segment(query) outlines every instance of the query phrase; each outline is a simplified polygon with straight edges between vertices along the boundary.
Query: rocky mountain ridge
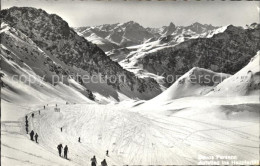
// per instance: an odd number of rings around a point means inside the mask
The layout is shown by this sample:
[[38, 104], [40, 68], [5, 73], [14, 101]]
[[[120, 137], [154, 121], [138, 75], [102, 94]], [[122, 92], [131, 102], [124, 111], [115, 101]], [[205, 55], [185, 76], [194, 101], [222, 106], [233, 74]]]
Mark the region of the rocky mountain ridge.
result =
[[176, 26], [172, 23], [169, 24], [169, 26], [164, 26], [160, 28], [145, 28], [139, 24], [133, 21], [130, 21], [125, 23], [107, 24], [97, 26], [93, 26], [81, 27], [74, 28], [76, 32], [77, 32], [82, 36], [91, 41], [99, 46], [105, 51], [109, 51], [113, 49], [116, 49], [131, 46], [138, 45], [150, 41], [154, 41], [159, 39], [163, 40], [164, 38], [172, 36], [174, 37], [179, 36], [179, 38], [184, 37], [189, 38], [193, 36], [196, 36], [200, 34], [207, 33], [218, 28], [211, 25], [197, 23], [187, 26]]
[[182, 75], [193, 67], [199, 67], [212, 70], [216, 72], [221, 72], [226, 73], [233, 74], [239, 70], [249, 62], [253, 55], [255, 55], [260, 48], [260, 38], [259, 31], [260, 33], [260, 28], [259, 24], [253, 28], [249, 29], [245, 29], [229, 25], [224, 32], [213, 35], [211, 38], [204, 38], [192, 39], [183, 42], [179, 44], [174, 47], [170, 47], [159, 50], [145, 55], [139, 59], [136, 65], [142, 65], [144, 69], [149, 71], [153, 73], [157, 73], [162, 74], [162, 73], [169, 74], [175, 73], [176, 74]]
[[[125, 49], [114, 50], [107, 54], [116, 61], [119, 61], [124, 68], [137, 73], [145, 73], [148, 77], [151, 73], [161, 77], [162, 75], [165, 79], [169, 76], [176, 78], [176, 76], [181, 76], [194, 67], [198, 67], [208, 69], [213, 71], [231, 74], [235, 73], [248, 63], [250, 59], [260, 48], [259, 41], [260, 43], [260, 31], [259, 24], [254, 23], [246, 28], [238, 27], [231, 25], [217, 29], [210, 33], [205, 37], [192, 38], [170, 46], [161, 42], [157, 41], [143, 44], [143, 45], [132, 47], [128, 47]], [[169, 86], [173, 83], [171, 79], [171, 82], [167, 81], [169, 84], [165, 86]]]
[[[132, 73], [124, 69], [117, 63], [113, 61], [98, 47], [77, 34], [62, 18], [54, 14], [49, 14], [42, 9], [38, 9], [26, 7], [12, 7], [12, 8], [1, 11], [1, 21], [4, 22], [11, 27], [26, 36], [46, 55], [46, 59], [41, 62], [53, 67], [49, 68], [55, 72], [51, 75], [57, 75], [60, 77], [71, 75], [79, 77], [86, 75], [92, 76], [95, 75], [100, 75], [104, 79], [107, 77], [114, 77], [114, 81], [107, 81], [105, 86], [113, 92], [108, 95], [98, 86], [94, 86], [93, 83], [85, 84], [80, 81], [82, 85], [93, 92], [97, 92], [107, 97], [113, 94], [115, 94], [111, 96], [118, 100], [117, 93], [119, 91], [123, 94], [131, 98], [149, 99], [161, 92], [161, 91], [156, 81], [152, 79], [142, 79], [138, 78]], [[2, 32], [1, 37], [3, 44], [9, 44], [8, 48], [12, 47], [11, 51], [16, 52], [16, 46], [11, 43], [10, 36]], [[27, 57], [28, 61], [32, 58], [33, 52], [27, 52], [22, 54]], [[127, 80], [122, 81], [119, 76], [123, 77]], [[33, 69], [34, 72], [39, 73], [39, 71]]]

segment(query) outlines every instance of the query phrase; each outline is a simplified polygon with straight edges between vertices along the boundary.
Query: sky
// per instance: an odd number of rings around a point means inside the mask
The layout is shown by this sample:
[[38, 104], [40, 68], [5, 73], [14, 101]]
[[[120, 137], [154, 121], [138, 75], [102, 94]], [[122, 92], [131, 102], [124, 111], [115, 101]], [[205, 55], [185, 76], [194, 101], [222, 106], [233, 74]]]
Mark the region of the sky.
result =
[[2, 9], [9, 8], [13, 6], [22, 6], [40, 8], [47, 11], [49, 13], [58, 15], [68, 22], [70, 26], [74, 27], [85, 26], [91, 26], [104, 24], [121, 23], [131, 21], [137, 22], [145, 27], [160, 27], [168, 25], [172, 22], [176, 25], [189, 25], [195, 22], [206, 24], [211, 24], [216, 26], [220, 26], [232, 24], [238, 26], [244, 26], [255, 22], [259, 23], [259, 14], [260, 2], [252, 1], [220, 1], [214, 0], [216, 1], [207, 0], [195, 1], [187, 0], [189, 1], [180, 0], [174, 1], [170, 0], [158, 1], [154, 0], [146, 1], [131, 0], [125, 1], [113, 0], [109, 1], [105, 0], [98, 1], [84, 0], [1, 0]]

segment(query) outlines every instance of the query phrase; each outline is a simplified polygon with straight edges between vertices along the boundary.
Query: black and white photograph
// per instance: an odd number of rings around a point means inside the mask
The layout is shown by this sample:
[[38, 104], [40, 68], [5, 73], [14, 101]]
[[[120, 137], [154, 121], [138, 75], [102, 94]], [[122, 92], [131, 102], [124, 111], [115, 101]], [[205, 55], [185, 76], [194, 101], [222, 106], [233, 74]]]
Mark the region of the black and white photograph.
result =
[[0, 57], [1, 119], [1, 166], [121, 166], [208, 165], [260, 165], [260, 159], [260, 1], [176, 0], [1, 0]]

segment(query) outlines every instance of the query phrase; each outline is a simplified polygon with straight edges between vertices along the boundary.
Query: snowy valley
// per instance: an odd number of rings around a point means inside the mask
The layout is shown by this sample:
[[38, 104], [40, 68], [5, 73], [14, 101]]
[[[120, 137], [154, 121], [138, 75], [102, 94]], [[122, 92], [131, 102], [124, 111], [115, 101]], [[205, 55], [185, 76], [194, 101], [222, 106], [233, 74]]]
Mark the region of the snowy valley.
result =
[[[108, 165], [203, 165], [200, 156], [237, 156], [238, 165], [244, 165], [246, 160], [252, 164], [259, 164], [259, 144], [260, 132], [259, 128], [260, 108], [259, 96], [260, 92], [260, 25], [255, 23], [245, 27], [238, 27], [231, 25], [221, 27], [205, 24], [195, 23], [189, 26], [177, 26], [172, 23], [161, 28], [145, 28], [139, 24], [132, 21], [126, 23], [108, 24], [97, 26], [71, 28], [59, 15], [49, 14], [45, 10], [28, 7], [14, 7], [7, 9], [1, 10], [1, 68], [0, 72], [1, 82], [1, 165], [91, 165], [91, 159], [95, 154], [98, 165], [105, 158]], [[58, 155], [57, 144], [68, 145], [68, 160]], [[26, 133], [26, 115], [28, 119], [29, 132], [33, 129], [39, 136], [37, 143], [30, 140], [30, 135]], [[109, 149], [109, 155], [105, 154]]]

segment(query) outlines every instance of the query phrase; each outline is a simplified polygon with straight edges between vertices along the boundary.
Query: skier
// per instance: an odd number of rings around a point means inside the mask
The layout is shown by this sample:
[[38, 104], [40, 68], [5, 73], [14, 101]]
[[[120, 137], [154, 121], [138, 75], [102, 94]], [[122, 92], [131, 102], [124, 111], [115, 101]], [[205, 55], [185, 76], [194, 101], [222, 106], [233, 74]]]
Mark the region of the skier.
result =
[[108, 155], [109, 151], [107, 149], [106, 154], [106, 156], [109, 156], [109, 153]]
[[94, 155], [92, 159], [91, 157], [91, 166], [96, 166], [97, 162], [95, 157]]
[[37, 144], [38, 142], [37, 143], [38, 138], [38, 134], [36, 132], [35, 136], [35, 140]]
[[61, 156], [62, 148], [63, 148], [62, 144], [59, 144], [57, 147], [59, 154], [60, 158]]
[[107, 166], [107, 163], [105, 159], [101, 162], [101, 166]]
[[60, 129], [62, 133], [62, 126]]
[[34, 141], [33, 136], [34, 136], [34, 132], [33, 129], [30, 133], [30, 138], [33, 142]]
[[[28, 116], [26, 116], [25, 124], [26, 123], [25, 125], [28, 129], [28, 118], [27, 120]], [[27, 133], [28, 135], [28, 132]]]
[[26, 125], [26, 131], [28, 135], [28, 123], [26, 123], [25, 127]]
[[32, 118], [34, 118], [34, 113], [32, 113]]
[[80, 142], [80, 136], [78, 139], [78, 142]]
[[45, 106], [44, 104], [44, 108], [45, 110]]
[[68, 149], [67, 144], [64, 149], [64, 158], [67, 159], [67, 157]]
[[40, 109], [39, 111], [39, 116], [40, 114]]

